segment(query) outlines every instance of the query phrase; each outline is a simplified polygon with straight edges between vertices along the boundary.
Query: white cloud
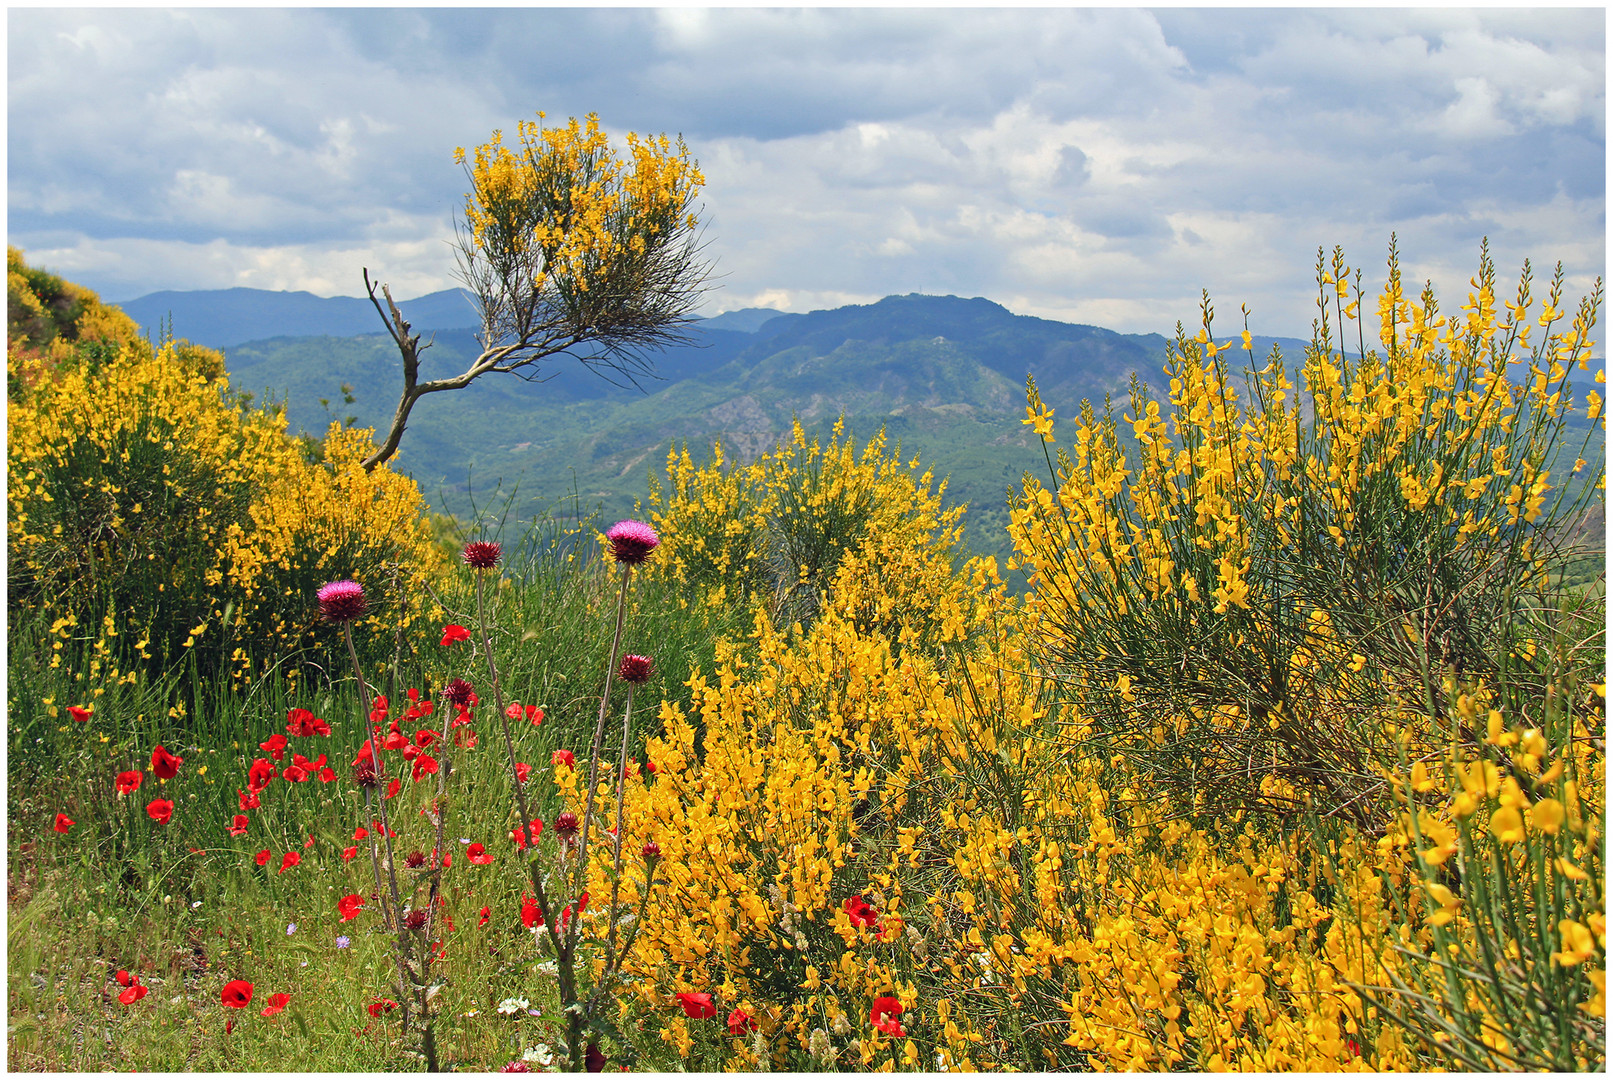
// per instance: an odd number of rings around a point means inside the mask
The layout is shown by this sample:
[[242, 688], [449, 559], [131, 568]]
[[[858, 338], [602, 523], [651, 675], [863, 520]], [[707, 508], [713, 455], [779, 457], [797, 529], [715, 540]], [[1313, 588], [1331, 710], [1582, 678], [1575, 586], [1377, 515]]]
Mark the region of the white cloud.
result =
[[1580, 281], [1601, 273], [1605, 259], [1604, 14], [1599, 11], [1066, 9], [662, 9], [12, 11], [8, 17], [11, 234], [33, 257], [110, 295], [240, 284], [356, 294], [360, 265], [378, 269], [405, 295], [454, 285], [448, 240], [465, 181], [449, 155], [544, 107], [552, 118], [598, 110], [608, 131], [684, 131], [707, 176], [706, 239], [721, 279], [707, 310], [754, 305], [807, 309], [913, 291], [988, 296], [1021, 311], [1145, 331], [1193, 318], [1201, 288], [1211, 288], [1224, 315], [1246, 299], [1271, 333], [1300, 334], [1309, 326], [1309, 269], [1317, 245], [1345, 244], [1353, 260], [1376, 267], [1394, 229], [1409, 262], [1466, 282], [1486, 232], [1501, 264], [1563, 258]]

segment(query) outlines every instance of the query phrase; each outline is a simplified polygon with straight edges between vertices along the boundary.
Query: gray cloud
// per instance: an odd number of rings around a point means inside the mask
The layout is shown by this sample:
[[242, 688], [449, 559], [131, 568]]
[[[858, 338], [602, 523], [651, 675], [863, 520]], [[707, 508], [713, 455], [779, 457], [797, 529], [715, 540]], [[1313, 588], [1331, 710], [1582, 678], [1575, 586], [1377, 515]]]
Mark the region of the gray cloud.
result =
[[608, 131], [683, 132], [707, 174], [706, 235], [722, 276], [710, 310], [764, 303], [799, 310], [916, 290], [990, 296], [1017, 310], [1135, 330], [1164, 329], [1194, 314], [1200, 288], [1211, 288], [1226, 311], [1247, 300], [1270, 333], [1305, 332], [1315, 247], [1345, 244], [1354, 260], [1376, 269], [1395, 229], [1410, 271], [1464, 287], [1486, 232], [1501, 266], [1563, 259], [1581, 290], [1605, 263], [1605, 15], [1600, 11], [1327, 10], [567, 9], [12, 10], [9, 14], [9, 238], [36, 259], [119, 300], [159, 289], [248, 285], [354, 295], [363, 265], [380, 271], [405, 295], [452, 285], [450, 239], [465, 180], [451, 153], [544, 108], [555, 119], [597, 110]]

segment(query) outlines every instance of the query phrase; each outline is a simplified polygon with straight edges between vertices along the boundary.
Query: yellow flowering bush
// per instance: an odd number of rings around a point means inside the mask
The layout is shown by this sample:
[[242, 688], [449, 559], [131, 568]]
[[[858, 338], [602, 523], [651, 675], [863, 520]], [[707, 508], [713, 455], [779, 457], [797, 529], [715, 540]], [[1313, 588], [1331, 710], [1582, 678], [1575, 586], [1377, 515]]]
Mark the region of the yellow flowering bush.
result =
[[11, 398], [8, 450], [9, 582], [13, 605], [53, 621], [52, 635], [85, 643], [94, 654], [78, 677], [121, 679], [142, 666], [172, 664], [189, 650], [205, 669], [258, 676], [307, 642], [315, 624], [312, 590], [334, 577], [358, 576], [378, 599], [372, 618], [385, 627], [417, 618], [423, 602], [420, 583], [443, 562], [420, 519], [421, 501], [413, 481], [383, 470], [368, 475], [358, 466], [368, 449], [368, 433], [333, 428], [326, 441], [324, 464], [310, 464], [286, 433], [283, 413], [249, 409], [229, 397], [224, 374], [182, 343], [167, 342], [156, 350], [136, 339], [106, 357], [48, 356], [13, 348], [8, 357], [10, 384], [29, 388]]
[[[1129, 470], [1113, 420], [1088, 409], [1051, 490], [1028, 480], [1013, 522], [1018, 556], [1035, 575], [1024, 602], [1008, 597], [989, 562], [955, 568], [945, 554], [955, 540], [924, 495], [901, 497], [887, 453], [819, 452], [803, 437], [745, 467], [673, 454], [657, 506], [665, 573], [699, 603], [749, 601], [753, 629], [662, 706], [662, 731], [625, 783], [627, 845], [658, 844], [664, 875], [646, 897], [624, 879], [621, 905], [591, 912], [601, 935], [627, 909], [641, 922], [627, 971], [637, 983], [619, 1009], [691, 1068], [1419, 1071], [1433, 1067], [1596, 1069], [1604, 1059], [1602, 844], [1604, 733], [1600, 693], [1580, 690], [1602, 639], [1572, 640], [1548, 607], [1549, 578], [1550, 473], [1564, 437], [1565, 370], [1586, 358], [1594, 296], [1514, 387], [1495, 374], [1525, 333], [1515, 311], [1501, 349], [1483, 322], [1492, 286], [1481, 271], [1468, 334], [1439, 327], [1431, 294], [1402, 308], [1391, 268], [1384, 360], [1314, 348], [1297, 397], [1275, 361], [1243, 392], [1230, 386], [1211, 338], [1178, 340], [1169, 411], [1135, 397], [1141, 469]], [[779, 574], [777, 531], [795, 522], [875, 521], [820, 530], [846, 540], [821, 565], [815, 618], [797, 623], [787, 592], [814, 573]], [[1425, 606], [1409, 603], [1412, 562], [1433, 560], [1467, 578], [1419, 577]], [[1388, 535], [1420, 544], [1400, 567], [1371, 563]], [[1451, 604], [1504, 621], [1459, 640]], [[791, 517], [790, 487], [821, 493], [812, 513]], [[1051, 436], [1052, 417], [1031, 389], [1030, 422]], [[1385, 592], [1373, 609], [1358, 591], [1368, 569]], [[577, 773], [559, 767], [562, 796], [580, 806]], [[778, 479], [802, 462], [822, 464], [818, 478]], [[1580, 498], [1601, 485], [1582, 463]], [[1430, 608], [1429, 589], [1454, 589]]]
[[[1475, 677], [1496, 672], [1505, 663], [1515, 629], [1547, 585], [1556, 527], [1603, 490], [1600, 452], [1567, 448], [1571, 371], [1587, 370], [1601, 286], [1565, 320], [1560, 267], [1537, 317], [1526, 263], [1513, 304], [1498, 304], [1494, 268], [1485, 254], [1462, 316], [1441, 315], [1431, 286], [1415, 301], [1406, 298], [1394, 249], [1379, 300], [1375, 349], [1344, 347], [1365, 334], [1361, 285], [1336, 251], [1330, 267], [1318, 254], [1319, 333], [1292, 376], [1278, 353], [1240, 382], [1228, 370], [1238, 340], [1216, 343], [1208, 299], [1197, 335], [1180, 332], [1167, 364], [1168, 397], [1157, 402], [1134, 380], [1128, 416], [1082, 407], [1072, 449], [1049, 457], [1050, 485], [1028, 475], [1012, 509], [1010, 533], [1032, 582], [1038, 661], [1080, 705], [1105, 753], [1122, 752], [1147, 778], [1148, 798], [1169, 797], [1182, 811], [1234, 813], [1250, 806], [1296, 814], [1313, 800], [1323, 812], [1365, 813], [1395, 752], [1383, 711], [1414, 702], [1421, 716], [1445, 712], [1440, 678], [1447, 669]], [[1031, 383], [1027, 423], [1053, 441], [1053, 419]], [[1582, 398], [1593, 421], [1601, 401], [1592, 390]], [[1121, 422], [1138, 449], [1128, 458]]]

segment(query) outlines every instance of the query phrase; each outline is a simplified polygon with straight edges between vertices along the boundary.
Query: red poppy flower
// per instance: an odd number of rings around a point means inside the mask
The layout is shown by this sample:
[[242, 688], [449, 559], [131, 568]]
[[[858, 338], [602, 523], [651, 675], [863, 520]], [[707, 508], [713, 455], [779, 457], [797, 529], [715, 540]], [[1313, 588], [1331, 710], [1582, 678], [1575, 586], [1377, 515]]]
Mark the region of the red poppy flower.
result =
[[484, 925], [489, 921], [490, 915], [490, 906], [484, 906], [479, 913], [478, 927]]
[[454, 745], [462, 749], [474, 749], [478, 744], [479, 739], [475, 732], [469, 729], [454, 731]]
[[123, 1005], [130, 1005], [144, 997], [149, 992], [146, 986], [135, 983], [120, 993], [117, 998]]
[[575, 767], [575, 758], [573, 752], [563, 749], [554, 751], [552, 758], [552, 765], [557, 766], [563, 763], [569, 767]]
[[492, 863], [494, 857], [485, 851], [485, 847], [480, 841], [470, 845], [466, 851], [467, 861], [477, 865], [488, 865]]
[[329, 783], [333, 782], [337, 779], [337, 775], [333, 769], [327, 766], [320, 769], [319, 774], [319, 778], [322, 783]]
[[147, 809], [148, 815], [160, 824], [166, 825], [170, 821], [174, 807], [172, 800], [157, 799], [149, 803]]
[[652, 775], [656, 775], [658, 772], [658, 768], [653, 762], [646, 760], [645, 769]]
[[259, 808], [261, 804], [257, 791], [245, 792], [237, 789], [239, 807], [243, 812], [249, 810]]
[[280, 868], [279, 873], [282, 874], [288, 869], [299, 865], [301, 860], [300, 854], [294, 851], [289, 851], [284, 854]]
[[398, 1007], [398, 1003], [390, 999], [383, 999], [370, 1004], [367, 1008], [369, 1013], [373, 1018], [377, 1018], [384, 1013], [394, 1010]]
[[383, 748], [389, 750], [399, 750], [403, 749], [409, 745], [408, 738], [395, 728], [389, 732], [383, 743]]
[[287, 782], [296, 783], [308, 780], [311, 776], [306, 769], [296, 764], [284, 766], [281, 775]]
[[522, 762], [517, 762], [515, 768], [519, 783], [526, 784], [532, 770], [529, 764]]
[[264, 849], [257, 853], [256, 857], [256, 862], [259, 867], [264, 866], [270, 861], [271, 853], [269, 849]]
[[55, 832], [66, 834], [75, 823], [72, 819], [70, 819], [63, 813], [58, 812], [54, 820], [53, 828]]
[[261, 1015], [267, 1017], [273, 1016], [284, 1010], [290, 1001], [290, 995], [285, 993], [278, 993], [273, 995], [268, 999], [267, 1006], [261, 1011]]
[[905, 1037], [905, 1033], [896, 1017], [900, 1016], [903, 1011], [901, 1004], [894, 996], [879, 996], [873, 1003], [870, 1013], [870, 1021], [876, 1029], [892, 1037]]
[[121, 969], [116, 973], [115, 978], [119, 985], [125, 987], [131, 987], [137, 980], [130, 972], [125, 969]]
[[468, 641], [471, 636], [470, 632], [466, 627], [456, 624], [448, 624], [443, 629], [443, 634], [440, 644], [446, 647], [458, 642]]
[[366, 740], [359, 751], [352, 763], [355, 767], [363, 765], [369, 765], [374, 763], [374, 759], [372, 753], [372, 740]]
[[327, 721], [316, 717], [308, 710], [300, 708], [292, 708], [287, 715], [287, 732], [294, 736], [306, 737], [311, 736], [327, 736], [331, 734], [331, 729]]
[[349, 894], [338, 901], [338, 910], [341, 915], [341, 921], [348, 921], [357, 917], [364, 905], [364, 899], [359, 894]]
[[119, 794], [131, 794], [139, 788], [143, 780], [143, 772], [132, 770], [119, 773], [116, 778], [116, 787]]
[[358, 846], [352, 846], [345, 849], [342, 854], [343, 861], [350, 861], [358, 855]]
[[401, 781], [395, 778], [389, 782], [386, 798], [392, 798], [396, 796], [401, 789]]
[[731, 1013], [727, 1020], [727, 1025], [731, 1034], [735, 1036], [741, 1036], [747, 1033], [756, 1031], [758, 1026], [753, 1018], [741, 1009], [736, 1007]]
[[353, 839], [357, 841], [368, 838], [369, 832], [366, 828], [361, 825], [356, 827], [354, 832]]
[[81, 723], [89, 721], [93, 713], [93, 706], [87, 708], [76, 706], [67, 706], [67, 711], [73, 720]]
[[418, 730], [415, 735], [415, 744], [422, 749], [427, 747], [438, 738], [438, 732], [430, 728]]
[[423, 776], [438, 773], [440, 764], [433, 757], [422, 752], [418, 756], [414, 763], [412, 774], [412, 778], [415, 782], [419, 782]]
[[709, 993], [678, 993], [677, 998], [688, 1018], [695, 1019], [704, 1019], [714, 1017], [717, 1011]]
[[228, 827], [229, 836], [236, 837], [244, 836], [248, 830], [250, 820], [247, 814], [237, 814], [233, 816], [232, 825]]
[[525, 928], [530, 929], [537, 925], [543, 925], [540, 909], [534, 900], [528, 897], [523, 897], [523, 903], [521, 913], [521, 919]]
[[545, 716], [543, 708], [535, 706], [527, 706], [524, 711], [527, 719], [535, 726], [541, 725]]
[[151, 771], [160, 779], [174, 779], [184, 759], [171, 754], [162, 746], [158, 745], [153, 751], [151, 761]]
[[272, 736], [266, 741], [260, 744], [260, 748], [267, 752], [277, 761], [282, 760], [288, 741], [285, 735], [277, 733]]
[[843, 909], [847, 914], [853, 927], [866, 926], [879, 933], [878, 911], [866, 902], [862, 896], [858, 895], [848, 898], [843, 905]]
[[255, 760], [249, 770], [248, 779], [249, 789], [254, 795], [263, 791], [277, 774], [277, 769], [269, 760], [260, 758]]
[[315, 838], [311, 833], [303, 845], [305, 849], [314, 846], [315, 842]]
[[221, 1002], [226, 1007], [239, 1009], [244, 1007], [250, 1003], [254, 987], [251, 982], [237, 979], [226, 983], [221, 992]]

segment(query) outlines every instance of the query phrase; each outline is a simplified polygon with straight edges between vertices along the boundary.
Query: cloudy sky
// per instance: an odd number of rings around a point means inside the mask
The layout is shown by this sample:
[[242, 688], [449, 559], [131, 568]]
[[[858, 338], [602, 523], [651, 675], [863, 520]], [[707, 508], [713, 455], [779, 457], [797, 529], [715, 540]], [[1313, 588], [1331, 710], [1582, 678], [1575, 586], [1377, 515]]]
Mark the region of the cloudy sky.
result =
[[1605, 271], [1605, 13], [1600, 7], [1533, 9], [858, 8], [124, 9], [11, 8], [8, 13], [8, 239], [37, 263], [121, 301], [163, 289], [250, 287], [360, 296], [365, 265], [406, 297], [456, 285], [449, 242], [466, 181], [451, 154], [544, 109], [553, 118], [597, 112], [607, 132], [681, 132], [705, 171], [705, 235], [718, 278], [705, 313], [756, 305], [803, 311], [910, 292], [986, 296], [1015, 311], [1142, 332], [1194, 321], [1200, 289], [1210, 289], [1227, 330], [1247, 302], [1256, 332], [1309, 336], [1316, 247], [1337, 245], [1377, 283], [1392, 230], [1409, 275], [1463, 295], [1484, 235], [1508, 280], [1527, 256], [1542, 277], [1560, 259], [1578, 292]]

